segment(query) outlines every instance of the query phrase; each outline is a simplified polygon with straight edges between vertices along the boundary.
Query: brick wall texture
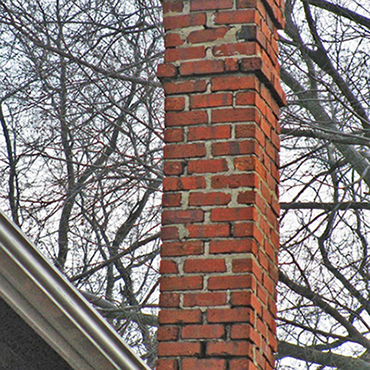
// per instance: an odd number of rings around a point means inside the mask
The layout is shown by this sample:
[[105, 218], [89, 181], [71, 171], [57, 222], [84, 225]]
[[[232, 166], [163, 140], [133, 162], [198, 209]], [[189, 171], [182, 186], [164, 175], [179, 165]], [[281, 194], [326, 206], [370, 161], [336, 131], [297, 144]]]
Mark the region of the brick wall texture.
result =
[[278, 224], [279, 207], [277, 195], [278, 173], [279, 130], [278, 119], [280, 107], [284, 104], [284, 96], [279, 83], [279, 66], [277, 60], [277, 30], [283, 26], [282, 0], [164, 0], [163, 5], [166, 49], [164, 63], [159, 66], [158, 73], [165, 90], [166, 127], [165, 131], [162, 236], [161, 288], [158, 339], [158, 357], [157, 370], [273, 370], [273, 355], [277, 348], [275, 333], [275, 287], [277, 278]]

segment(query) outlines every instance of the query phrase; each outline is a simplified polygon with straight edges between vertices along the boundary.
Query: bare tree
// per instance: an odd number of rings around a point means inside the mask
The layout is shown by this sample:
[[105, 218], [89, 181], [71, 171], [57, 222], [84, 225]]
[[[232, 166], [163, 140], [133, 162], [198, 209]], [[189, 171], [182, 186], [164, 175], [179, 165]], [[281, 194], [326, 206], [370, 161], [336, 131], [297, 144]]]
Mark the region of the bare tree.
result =
[[39, 0], [23, 1], [0, 1], [0, 119], [3, 136], [1, 148], [1, 204], [9, 209], [13, 219], [75, 284], [107, 317], [132, 346], [136, 346], [151, 365], [155, 358], [155, 343], [153, 333], [155, 325], [158, 254], [159, 190], [161, 182], [162, 110], [162, 95], [156, 76], [156, 67], [162, 53], [162, 37], [159, 18], [160, 8], [158, 1], [144, 1], [84, 0], [76, 2], [62, 0], [48, 1]]
[[287, 0], [286, 5], [286, 30], [281, 36], [282, 69], [281, 77], [286, 89], [289, 103], [282, 120], [282, 194], [280, 275], [279, 350], [277, 356], [280, 369], [296, 368], [319, 369], [330, 368], [343, 369], [370, 369], [370, 302], [369, 211], [370, 165], [368, 153], [370, 142], [369, 100], [370, 4], [365, 1]]

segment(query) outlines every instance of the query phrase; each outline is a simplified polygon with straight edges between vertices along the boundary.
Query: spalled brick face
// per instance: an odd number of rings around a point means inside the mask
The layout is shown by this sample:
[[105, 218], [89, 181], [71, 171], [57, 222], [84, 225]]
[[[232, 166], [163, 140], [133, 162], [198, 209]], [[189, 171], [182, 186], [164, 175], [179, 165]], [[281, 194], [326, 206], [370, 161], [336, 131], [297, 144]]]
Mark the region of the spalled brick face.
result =
[[286, 102], [279, 83], [279, 66], [277, 60], [277, 29], [283, 26], [283, 0], [163, 0], [166, 51], [164, 61], [157, 71], [166, 95], [163, 201], [161, 283], [157, 370], [273, 370], [273, 354], [276, 350], [275, 325], [275, 289], [277, 274], [278, 229], [277, 220], [279, 210], [277, 197], [278, 175], [279, 127], [278, 123], [279, 107]]

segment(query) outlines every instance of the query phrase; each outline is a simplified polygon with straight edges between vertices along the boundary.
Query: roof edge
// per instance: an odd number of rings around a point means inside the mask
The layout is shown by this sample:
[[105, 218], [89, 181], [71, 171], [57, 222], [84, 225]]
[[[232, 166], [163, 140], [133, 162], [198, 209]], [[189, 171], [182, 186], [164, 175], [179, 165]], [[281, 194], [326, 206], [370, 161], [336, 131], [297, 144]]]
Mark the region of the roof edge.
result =
[[0, 295], [18, 314], [74, 368], [81, 370], [108, 370], [112, 369], [131, 370], [150, 370], [126, 345], [115, 331], [64, 276], [41, 255], [19, 228], [0, 211], [0, 287]]

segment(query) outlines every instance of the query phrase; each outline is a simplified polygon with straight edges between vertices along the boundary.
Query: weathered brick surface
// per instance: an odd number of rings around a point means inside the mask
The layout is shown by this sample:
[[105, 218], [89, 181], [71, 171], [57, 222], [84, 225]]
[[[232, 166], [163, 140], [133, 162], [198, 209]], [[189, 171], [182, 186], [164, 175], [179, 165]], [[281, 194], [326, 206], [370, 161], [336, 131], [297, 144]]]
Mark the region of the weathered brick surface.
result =
[[182, 370], [196, 370], [194, 369], [201, 370], [225, 370], [226, 368], [226, 361], [223, 359], [208, 359], [184, 358], [182, 362]]
[[231, 230], [229, 224], [224, 223], [216, 224], [192, 224], [187, 226], [188, 238], [197, 238], [208, 239], [220, 237], [226, 237], [230, 236]]
[[182, 338], [185, 339], [208, 339], [213, 338], [215, 339], [223, 337], [225, 334], [225, 328], [223, 325], [219, 325], [215, 324], [217, 325], [193, 325], [183, 326], [181, 331], [182, 333]]
[[221, 139], [227, 139], [231, 138], [231, 127], [228, 125], [219, 125], [215, 126], [207, 126], [189, 127], [188, 132], [188, 142], [194, 141], [214, 139], [214, 140]]
[[273, 355], [277, 347], [275, 334], [278, 231], [277, 219], [279, 212], [277, 189], [279, 178], [278, 166], [279, 136], [278, 112], [285, 101], [279, 82], [279, 66], [277, 60], [277, 28], [284, 26], [282, 0], [162, 0], [163, 5], [166, 48], [164, 62], [158, 69], [158, 76], [162, 81], [166, 98], [163, 198], [160, 303], [157, 370], [273, 370]]
[[231, 194], [223, 192], [192, 192], [189, 196], [189, 205], [192, 206], [203, 206], [222, 205], [226, 205], [230, 203], [231, 199]]
[[205, 307], [212, 306], [222, 306], [227, 304], [227, 294], [224, 292], [203, 292], [199, 293], [190, 293], [184, 294], [184, 299], [183, 303], [184, 307], [188, 307], [201, 306]]

